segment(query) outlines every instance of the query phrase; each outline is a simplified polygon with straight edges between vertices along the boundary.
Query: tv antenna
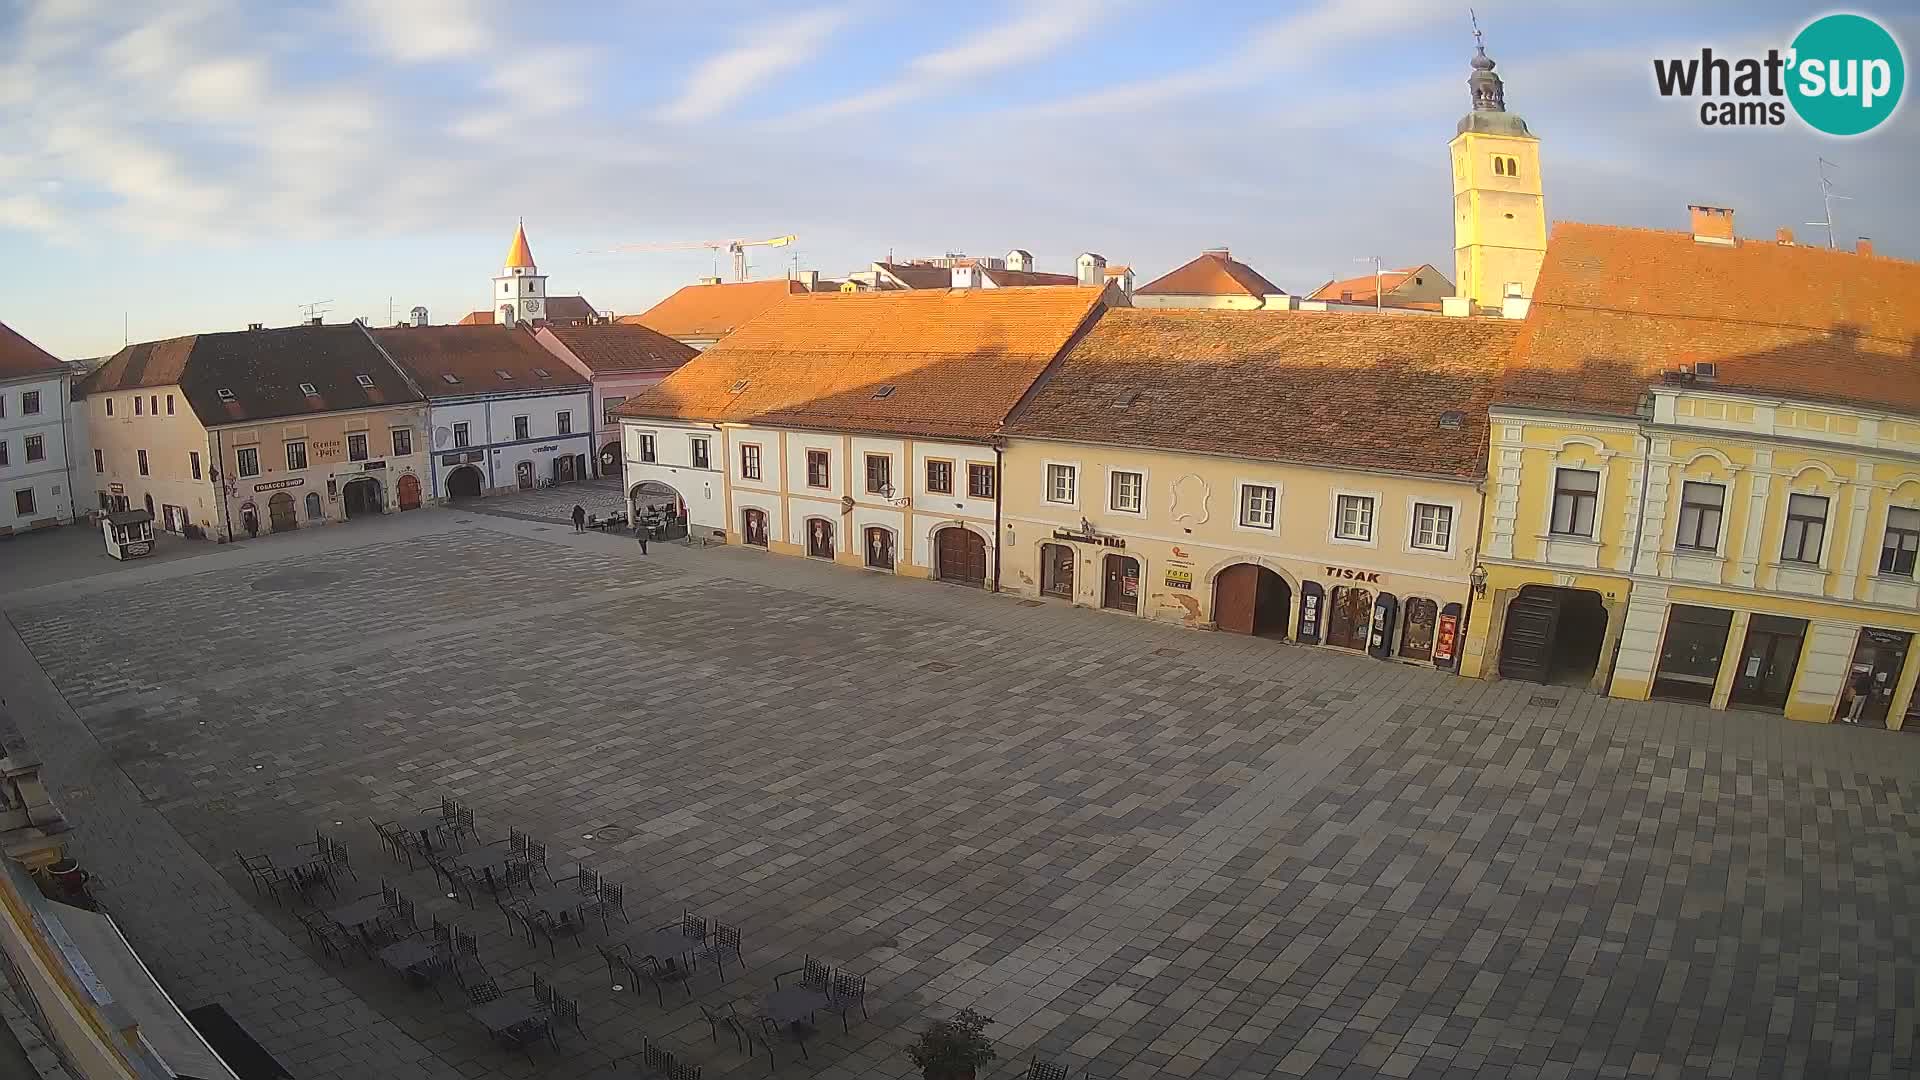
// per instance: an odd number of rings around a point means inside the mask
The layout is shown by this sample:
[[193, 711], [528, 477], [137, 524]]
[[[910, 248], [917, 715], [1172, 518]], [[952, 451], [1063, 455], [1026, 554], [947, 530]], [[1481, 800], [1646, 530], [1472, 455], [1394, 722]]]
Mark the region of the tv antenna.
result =
[[1352, 261], [1372, 264], [1375, 280], [1375, 299], [1376, 313], [1380, 313], [1383, 308], [1383, 259], [1377, 255], [1373, 256], [1358, 257]]
[[1833, 182], [1826, 173], [1829, 168], [1838, 169], [1837, 165], [1820, 157], [1818, 162], [1823, 203], [1825, 216], [1823, 221], [1805, 223], [1810, 227], [1820, 227], [1826, 230], [1828, 248], [1835, 248], [1832, 212], [1832, 201], [1837, 200], [1850, 201], [1852, 197], [1836, 193]]
[[329, 299], [298, 305], [303, 312], [304, 317], [303, 321], [310, 323], [315, 318], [324, 314], [328, 307], [333, 301]]

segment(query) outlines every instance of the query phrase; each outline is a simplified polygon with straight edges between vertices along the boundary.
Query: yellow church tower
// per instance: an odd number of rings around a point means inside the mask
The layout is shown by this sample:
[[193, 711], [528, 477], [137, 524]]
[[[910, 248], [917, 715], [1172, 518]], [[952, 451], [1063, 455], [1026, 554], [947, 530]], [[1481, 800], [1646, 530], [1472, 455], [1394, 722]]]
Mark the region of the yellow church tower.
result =
[[1539, 142], [1519, 116], [1506, 111], [1502, 83], [1482, 45], [1477, 46], [1468, 83], [1474, 108], [1461, 120], [1450, 146], [1454, 191], [1456, 295], [1468, 298], [1475, 309], [1499, 309], [1508, 296], [1530, 298], [1544, 257], [1547, 232], [1539, 157]]

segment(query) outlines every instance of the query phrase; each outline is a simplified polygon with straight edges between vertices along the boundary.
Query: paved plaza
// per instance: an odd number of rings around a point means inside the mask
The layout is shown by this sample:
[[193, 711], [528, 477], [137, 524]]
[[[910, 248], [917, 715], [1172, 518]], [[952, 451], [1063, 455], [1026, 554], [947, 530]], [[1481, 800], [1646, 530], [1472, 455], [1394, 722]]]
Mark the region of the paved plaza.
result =
[[[113, 913], [183, 1008], [219, 1000], [300, 1078], [581, 1076], [653, 1037], [718, 1076], [765, 1076], [769, 1066], [711, 1038], [697, 1006], [741, 1005], [808, 954], [868, 975], [870, 1018], [823, 1016], [805, 1062], [779, 1046], [783, 1075], [913, 1076], [901, 1048], [926, 1019], [970, 1004], [994, 1016], [1002, 1077], [1044, 1057], [1089, 1077], [1911, 1076], [1920, 1017], [1920, 737], [1452, 677], [1325, 650], [1205, 633], [731, 548], [696, 549], [587, 534], [510, 497], [234, 545], [207, 556], [62, 579], [0, 569], [0, 676]], [[615, 992], [592, 943], [532, 947], [508, 936], [495, 908], [464, 909], [381, 853], [366, 822], [428, 805], [447, 793], [470, 801], [489, 840], [516, 824], [548, 842], [556, 875], [583, 861], [626, 885], [632, 931], [695, 911], [744, 928], [747, 970], [700, 971], [688, 997]], [[525, 1058], [500, 1052], [454, 1004], [402, 986], [372, 963], [322, 960], [287, 913], [253, 896], [234, 856], [308, 835], [321, 826], [351, 840], [362, 893], [389, 875], [428, 910], [483, 931], [482, 958], [504, 985], [539, 973], [582, 1001], [585, 1032]]]

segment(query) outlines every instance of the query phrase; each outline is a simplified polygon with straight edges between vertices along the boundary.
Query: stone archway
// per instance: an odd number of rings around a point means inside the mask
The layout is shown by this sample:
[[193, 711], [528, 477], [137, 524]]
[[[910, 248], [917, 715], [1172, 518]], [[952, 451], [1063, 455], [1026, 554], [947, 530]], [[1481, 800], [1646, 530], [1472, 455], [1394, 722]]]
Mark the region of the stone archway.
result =
[[976, 533], [962, 525], [947, 525], [934, 531], [934, 575], [939, 580], [978, 588], [986, 586], [988, 556], [986, 541]]
[[479, 498], [484, 492], [484, 478], [478, 467], [471, 465], [461, 465], [448, 474], [445, 487], [450, 498]]
[[384, 512], [384, 493], [378, 479], [362, 476], [348, 481], [340, 490], [346, 518], [350, 520], [365, 517], [376, 516]]

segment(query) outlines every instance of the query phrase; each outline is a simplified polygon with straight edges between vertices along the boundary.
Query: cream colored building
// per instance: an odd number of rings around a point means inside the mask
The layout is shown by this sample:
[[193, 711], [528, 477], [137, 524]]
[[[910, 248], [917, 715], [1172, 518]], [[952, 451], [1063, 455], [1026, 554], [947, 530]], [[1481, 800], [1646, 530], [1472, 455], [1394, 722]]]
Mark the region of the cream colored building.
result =
[[420, 507], [427, 468], [425, 399], [358, 323], [206, 334], [127, 346], [81, 382], [77, 395], [83, 397], [93, 460], [77, 473], [93, 480], [92, 500], [103, 510], [144, 508], [154, 515], [156, 529], [224, 541]]
[[1132, 616], [1371, 652], [1377, 656], [1452, 667], [1470, 593], [1485, 407], [1516, 326], [1495, 320], [1403, 315], [1202, 310], [1113, 310], [1073, 346], [1010, 419], [1006, 429], [1002, 587], [1009, 591]]

